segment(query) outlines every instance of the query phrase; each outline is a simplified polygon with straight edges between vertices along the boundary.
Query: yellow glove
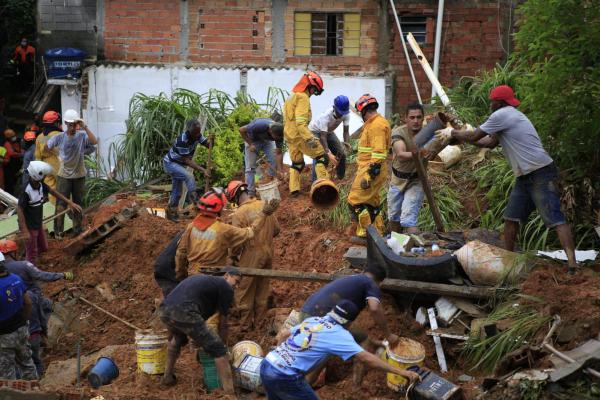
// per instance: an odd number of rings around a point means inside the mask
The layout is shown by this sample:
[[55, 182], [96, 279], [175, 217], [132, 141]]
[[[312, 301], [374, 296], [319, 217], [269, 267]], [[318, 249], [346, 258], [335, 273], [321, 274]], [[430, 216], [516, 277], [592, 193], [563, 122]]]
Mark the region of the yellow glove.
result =
[[438, 139], [447, 140], [451, 138], [451, 135], [453, 129], [455, 129], [451, 127], [447, 127], [441, 130], [437, 131], [436, 131], [435, 135]]
[[74, 279], [74, 274], [71, 272], [64, 272], [63, 275], [64, 275], [64, 279], [69, 281], [73, 281]]

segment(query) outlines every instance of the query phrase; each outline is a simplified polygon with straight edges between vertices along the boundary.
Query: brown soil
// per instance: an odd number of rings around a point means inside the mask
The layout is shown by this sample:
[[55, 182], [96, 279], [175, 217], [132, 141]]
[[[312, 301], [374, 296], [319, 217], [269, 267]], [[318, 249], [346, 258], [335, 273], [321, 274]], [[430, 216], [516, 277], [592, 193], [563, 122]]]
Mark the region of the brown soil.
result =
[[[95, 248], [76, 258], [65, 255], [63, 248], [69, 241], [50, 241], [50, 250], [41, 258], [40, 267], [52, 271], [72, 270], [76, 276], [74, 283], [60, 281], [47, 284], [44, 289], [47, 295], [63, 303], [75, 292], [124, 319], [142, 328], [161, 326], [153, 314], [162, 297], [153, 277], [153, 262], [175, 234], [186, 226], [189, 220], [175, 223], [142, 212], [139, 216], [127, 222]], [[351, 245], [342, 231], [331, 227], [321, 214], [311, 207], [307, 196], [308, 184], [305, 180], [303, 186], [304, 194], [297, 198], [288, 198], [286, 187], [280, 186], [282, 203], [276, 214], [283, 229], [275, 241], [274, 268], [299, 271], [334, 272], [346, 267], [342, 256]], [[533, 271], [523, 286], [524, 293], [545, 299], [543, 311], [550, 314], [559, 313], [564, 320], [588, 329], [577, 337], [577, 343], [593, 335], [600, 327], [600, 278], [591, 269], [571, 278], [555, 266], [543, 266]], [[175, 388], [165, 389], [158, 384], [159, 378], [136, 373], [135, 349], [131, 346], [130, 350], [118, 354], [115, 359], [121, 371], [120, 377], [111, 384], [93, 392], [111, 399], [188, 399], [219, 398], [219, 392], [207, 395], [202, 388], [202, 373], [191, 348], [185, 348], [176, 366], [179, 383]], [[74, 357], [77, 340], [82, 339], [82, 354], [88, 354], [110, 345], [133, 345], [135, 331], [84, 303], [76, 302], [71, 311], [82, 325], [81, 329], [63, 336], [55, 347], [45, 353], [45, 363]], [[254, 340], [267, 350], [276, 343], [270, 331], [274, 320], [285, 318], [291, 308], [297, 308], [323, 284], [272, 280], [272, 307], [255, 330], [244, 333], [235, 318], [230, 319], [230, 346], [240, 340]], [[399, 397], [386, 387], [384, 373], [370, 370], [360, 388], [353, 385], [351, 364], [338, 361], [329, 363], [326, 384], [317, 391], [322, 399], [391, 399]], [[413, 313], [398, 309], [391, 296], [385, 295], [383, 303], [393, 333], [421, 342], [425, 347], [427, 355], [425, 365], [435, 370], [438, 366], [433, 341], [415, 321]], [[140, 205], [160, 206], [131, 196], [107, 207], [102, 207], [91, 217], [94, 224], [136, 201]], [[465, 370], [459, 359], [459, 349], [446, 340], [444, 346], [451, 373], [446, 378], [454, 380]], [[362, 313], [355, 324], [379, 336], [368, 313]], [[107, 301], [95, 287], [100, 284], [111, 289], [114, 300]], [[476, 381], [463, 386], [469, 398], [474, 398]], [[65, 383], [65, 391], [74, 390], [73, 386]]]

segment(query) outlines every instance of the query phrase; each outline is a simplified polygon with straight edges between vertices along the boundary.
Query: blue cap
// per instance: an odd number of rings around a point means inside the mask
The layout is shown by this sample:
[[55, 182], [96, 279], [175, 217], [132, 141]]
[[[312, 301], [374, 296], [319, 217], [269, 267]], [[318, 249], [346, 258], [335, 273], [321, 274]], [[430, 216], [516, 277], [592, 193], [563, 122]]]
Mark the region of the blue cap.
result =
[[[348, 300], [340, 300], [332, 310], [333, 313], [342, 318], [348, 322], [355, 320], [359, 313], [359, 309], [352, 301]], [[341, 322], [344, 323], [346, 322]]]
[[334, 100], [334, 108], [338, 114], [343, 116], [348, 114], [349, 113], [350, 105], [348, 97], [347, 97], [343, 95], [339, 95], [341, 96], [337, 96]]

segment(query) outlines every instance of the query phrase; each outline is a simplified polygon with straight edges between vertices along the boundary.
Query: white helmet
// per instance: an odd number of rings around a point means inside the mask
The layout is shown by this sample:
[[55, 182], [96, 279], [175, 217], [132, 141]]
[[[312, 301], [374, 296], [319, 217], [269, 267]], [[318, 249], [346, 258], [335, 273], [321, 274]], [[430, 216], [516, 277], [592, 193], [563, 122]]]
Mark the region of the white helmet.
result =
[[45, 176], [54, 172], [54, 171], [51, 165], [45, 162], [41, 161], [31, 161], [27, 169], [29, 176], [36, 181], [40, 181], [43, 180]]
[[76, 110], [70, 109], [66, 111], [64, 115], [64, 122], [67, 123], [72, 123], [80, 120], [79, 114]]

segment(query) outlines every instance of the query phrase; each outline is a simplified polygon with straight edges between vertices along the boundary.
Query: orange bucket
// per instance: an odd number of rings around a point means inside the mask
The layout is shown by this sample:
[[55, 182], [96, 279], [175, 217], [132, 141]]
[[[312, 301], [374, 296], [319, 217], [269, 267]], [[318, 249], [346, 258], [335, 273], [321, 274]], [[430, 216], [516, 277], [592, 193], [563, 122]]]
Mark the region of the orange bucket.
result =
[[315, 207], [325, 210], [335, 207], [339, 201], [339, 192], [337, 187], [331, 180], [327, 179], [318, 179], [312, 184], [310, 192], [310, 197], [311, 201]]

